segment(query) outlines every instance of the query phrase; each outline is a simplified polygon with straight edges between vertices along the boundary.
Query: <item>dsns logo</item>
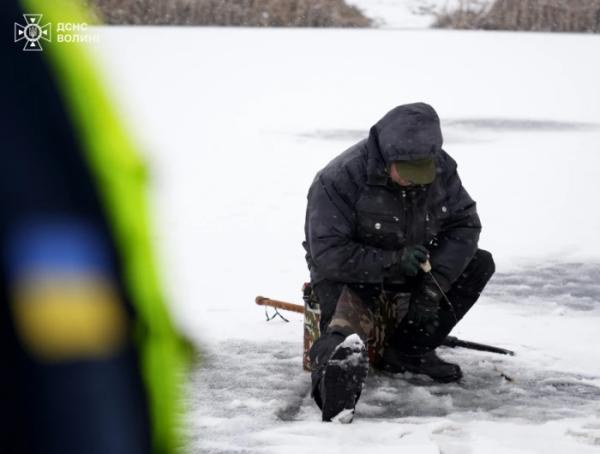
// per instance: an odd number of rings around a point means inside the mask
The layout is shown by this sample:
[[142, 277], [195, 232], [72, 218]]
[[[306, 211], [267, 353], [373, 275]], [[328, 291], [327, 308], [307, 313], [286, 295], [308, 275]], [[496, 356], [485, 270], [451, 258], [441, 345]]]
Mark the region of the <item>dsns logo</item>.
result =
[[14, 42], [25, 40], [23, 51], [41, 51], [44, 50], [40, 41], [44, 40], [50, 43], [51, 39], [51, 24], [49, 23], [42, 26], [40, 25], [43, 14], [23, 14], [25, 25], [14, 22]]

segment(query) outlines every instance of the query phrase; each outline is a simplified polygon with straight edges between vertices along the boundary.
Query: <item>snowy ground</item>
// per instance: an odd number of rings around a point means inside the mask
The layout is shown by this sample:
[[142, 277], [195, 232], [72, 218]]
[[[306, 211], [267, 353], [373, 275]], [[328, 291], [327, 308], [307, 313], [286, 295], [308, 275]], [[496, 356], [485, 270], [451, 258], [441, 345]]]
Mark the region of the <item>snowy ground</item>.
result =
[[362, 10], [365, 15], [374, 20], [376, 26], [383, 28], [410, 29], [413, 28], [427, 28], [433, 23], [434, 19], [433, 11], [437, 8], [442, 8], [442, 0], [433, 1], [421, 0], [350, 0], [346, 3], [356, 6]]
[[[388, 29], [421, 29], [430, 27], [435, 21], [435, 13], [440, 13], [454, 10], [461, 4], [461, 0], [346, 0], [347, 3], [354, 5], [360, 8], [364, 14], [374, 20], [375, 26]], [[477, 2], [472, 1], [477, 10], [490, 4], [491, 0], [477, 0]]]
[[[174, 310], [181, 326], [207, 350], [202, 366], [194, 372], [188, 391], [189, 452], [240, 453], [327, 452], [494, 453], [591, 453], [600, 450], [600, 351], [597, 344], [600, 319], [600, 214], [597, 200], [600, 193], [600, 80], [600, 36], [432, 31], [365, 30], [249, 30], [143, 27], [102, 29], [100, 44], [127, 116], [150, 160], [157, 214], [156, 242], [160, 248]], [[308, 397], [308, 376], [301, 368], [302, 318], [292, 314], [289, 323], [264, 321], [263, 311], [252, 303], [257, 294], [299, 302], [301, 284], [307, 277], [301, 246], [306, 192], [317, 169], [366, 133], [370, 125], [394, 105], [421, 100], [435, 105], [443, 121], [447, 151], [457, 159], [462, 180], [478, 204], [484, 228], [480, 246], [494, 252], [498, 271], [478, 304], [454, 333], [471, 340], [498, 344], [518, 351], [514, 359], [455, 349], [441, 354], [462, 364], [466, 376], [460, 384], [436, 385], [415, 377], [370, 376], [353, 425], [320, 424], [317, 410]]]
[[[308, 395], [310, 384], [308, 375], [298, 372], [301, 356], [300, 342], [271, 342], [235, 339], [221, 342], [207, 357], [205, 367], [194, 374], [192, 383], [193, 397], [188, 405], [192, 418], [192, 445], [200, 452], [309, 452], [313, 449], [327, 453], [345, 452], [486, 453], [597, 453], [600, 445], [600, 385], [596, 333], [600, 312], [600, 266], [569, 264], [542, 268], [528, 276], [521, 273], [500, 273], [490, 286], [485, 306], [469, 323], [485, 323], [487, 333], [475, 336], [481, 340], [492, 339], [519, 352], [515, 358], [461, 350], [443, 349], [443, 356], [462, 365], [466, 377], [458, 384], [440, 385], [421, 377], [397, 377], [372, 372], [357, 408], [357, 419], [351, 427], [319, 423], [320, 415]], [[574, 292], [552, 284], [557, 273], [565, 273], [562, 283], [584, 284]], [[539, 337], [553, 339], [542, 348]], [[576, 350], [589, 343], [586, 356]], [[490, 320], [502, 321], [500, 326], [490, 326]], [[539, 295], [540, 284], [551, 284]], [[535, 323], [527, 323], [527, 317], [536, 317]], [[573, 338], [573, 332], [580, 332], [581, 337]], [[583, 288], [585, 294], [573, 295]], [[559, 329], [569, 337], [562, 338]], [[567, 346], [557, 347], [563, 341]]]

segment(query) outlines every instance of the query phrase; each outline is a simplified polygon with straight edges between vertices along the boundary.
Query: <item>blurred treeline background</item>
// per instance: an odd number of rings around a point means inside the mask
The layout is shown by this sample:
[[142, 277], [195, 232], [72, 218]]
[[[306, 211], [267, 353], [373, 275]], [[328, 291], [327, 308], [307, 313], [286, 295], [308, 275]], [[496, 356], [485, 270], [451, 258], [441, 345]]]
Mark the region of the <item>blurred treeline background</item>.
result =
[[[183, 25], [305, 27], [370, 27], [375, 23], [363, 13], [361, 9], [342, 0], [86, 0], [96, 7], [105, 22], [110, 24]], [[445, 3], [443, 7], [433, 6], [428, 0], [423, 0], [424, 10], [435, 16], [434, 27], [465, 29], [548, 31], [573, 32], [600, 32], [600, 0], [457, 0]]]
[[90, 0], [106, 23], [113, 24], [186, 25], [247, 26], [302, 27], [369, 27], [371, 22], [358, 8], [346, 4], [344, 0]]
[[577, 32], [600, 32], [600, 0], [497, 0], [490, 2], [479, 0], [461, 0], [456, 8], [449, 10], [445, 10], [437, 13], [437, 19], [434, 26], [445, 28], [474, 29]]

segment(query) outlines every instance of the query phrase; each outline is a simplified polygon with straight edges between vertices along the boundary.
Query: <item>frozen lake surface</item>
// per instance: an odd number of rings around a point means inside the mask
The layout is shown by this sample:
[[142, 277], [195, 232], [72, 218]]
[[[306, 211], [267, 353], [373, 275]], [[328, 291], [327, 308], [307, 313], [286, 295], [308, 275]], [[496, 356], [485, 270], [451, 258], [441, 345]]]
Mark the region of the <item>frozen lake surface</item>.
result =
[[[600, 447], [600, 377], [596, 364], [588, 364], [591, 372], [585, 373], [586, 363], [576, 372], [551, 364], [556, 351], [539, 349], [531, 344], [519, 344], [517, 334], [501, 345], [514, 349], [518, 356], [510, 357], [466, 350], [442, 348], [440, 352], [445, 359], [460, 363], [466, 376], [456, 384], [437, 384], [422, 376], [401, 375], [396, 376], [372, 370], [357, 409], [356, 417], [351, 429], [325, 424], [336, 436], [343, 437], [344, 445], [325, 445], [324, 452], [355, 452], [355, 448], [367, 452], [370, 446], [382, 442], [384, 448], [402, 447], [405, 439], [421, 439], [419, 450], [434, 444], [443, 453], [481, 452], [498, 434], [472, 445], [473, 439], [480, 437], [481, 427], [501, 426], [512, 434], [511, 439], [504, 439], [494, 452], [596, 452]], [[219, 342], [208, 354], [202, 367], [194, 372], [189, 390], [191, 396], [186, 406], [190, 414], [192, 452], [284, 452], [281, 443], [296, 445], [293, 452], [308, 452], [313, 445], [317, 450], [326, 431], [319, 422], [320, 415], [310, 397], [310, 376], [301, 370], [301, 340], [299, 336], [296, 342], [229, 340]], [[541, 310], [563, 318], [586, 316], [598, 324], [600, 319], [600, 265], [574, 264], [542, 266], [533, 273], [498, 273], [490, 284], [484, 304], [499, 311], [518, 311], [522, 316], [535, 318]], [[379, 425], [389, 428], [394, 423], [397, 440], [388, 435], [379, 441], [373, 438], [380, 432]], [[557, 334], [557, 342], [574, 344], [578, 340]], [[528, 428], [532, 436], [522, 440], [519, 434]], [[511, 325], [508, 317], [503, 321], [507, 330]], [[598, 359], [595, 355], [587, 359], [592, 362]], [[284, 323], [277, 319], [269, 324]], [[486, 342], [482, 334], [478, 341]]]
[[[394, 452], [459, 454], [590, 453], [600, 450], [600, 351], [597, 340], [600, 323], [600, 212], [597, 208], [600, 191], [600, 39], [599, 35], [378, 30], [272, 30], [258, 29], [120, 27], [100, 30], [100, 46], [126, 116], [148, 158], [155, 206], [156, 234], [173, 309], [181, 328], [204, 348], [206, 357], [187, 385], [188, 452], [243, 453], [379, 453]], [[462, 350], [445, 350], [442, 355], [461, 364], [466, 376], [461, 383], [441, 386], [420, 379], [371, 374], [353, 425], [320, 424], [318, 410], [308, 397], [308, 375], [301, 370], [302, 316], [291, 314], [289, 323], [264, 321], [262, 309], [253, 304], [256, 294], [300, 303], [300, 286], [307, 277], [302, 248], [305, 196], [314, 174], [332, 158], [367, 134], [369, 127], [394, 105], [423, 100], [435, 106], [442, 120], [446, 151], [457, 160], [463, 184], [476, 201], [483, 225], [480, 246], [493, 252], [498, 271], [478, 303], [456, 329], [455, 336], [514, 349], [518, 356], [510, 358]]]

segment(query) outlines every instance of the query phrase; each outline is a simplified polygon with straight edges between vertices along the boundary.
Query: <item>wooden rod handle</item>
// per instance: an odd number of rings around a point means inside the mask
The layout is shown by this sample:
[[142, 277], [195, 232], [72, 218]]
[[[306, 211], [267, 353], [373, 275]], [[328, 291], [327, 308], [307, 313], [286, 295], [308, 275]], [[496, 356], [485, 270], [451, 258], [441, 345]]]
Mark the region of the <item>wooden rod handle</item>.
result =
[[301, 305], [286, 302], [272, 299], [260, 296], [258, 296], [254, 299], [257, 305], [267, 306], [298, 313], [304, 313], [304, 307]]

